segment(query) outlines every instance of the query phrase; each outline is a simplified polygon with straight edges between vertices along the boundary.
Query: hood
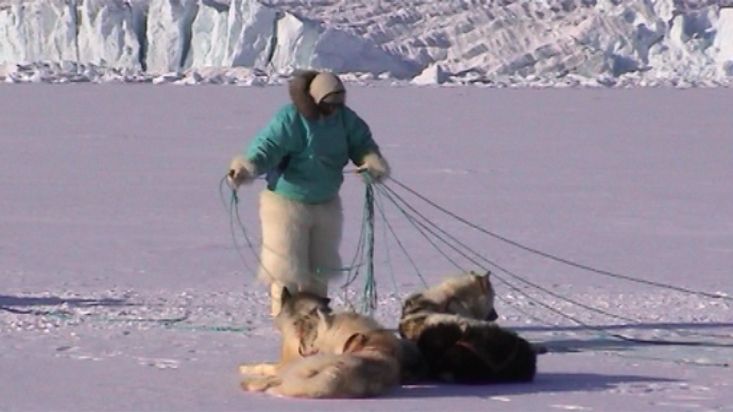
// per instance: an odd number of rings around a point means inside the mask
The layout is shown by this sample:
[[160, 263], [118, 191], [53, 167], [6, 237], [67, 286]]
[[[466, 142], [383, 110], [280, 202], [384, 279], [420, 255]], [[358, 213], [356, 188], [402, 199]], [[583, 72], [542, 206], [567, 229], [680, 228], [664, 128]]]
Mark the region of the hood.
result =
[[319, 111], [317, 106], [309, 91], [310, 84], [318, 73], [319, 72], [310, 70], [306, 71], [299, 71], [294, 74], [292, 79], [290, 80], [288, 88], [290, 97], [298, 112], [305, 117], [309, 119], [317, 119], [319, 116]]

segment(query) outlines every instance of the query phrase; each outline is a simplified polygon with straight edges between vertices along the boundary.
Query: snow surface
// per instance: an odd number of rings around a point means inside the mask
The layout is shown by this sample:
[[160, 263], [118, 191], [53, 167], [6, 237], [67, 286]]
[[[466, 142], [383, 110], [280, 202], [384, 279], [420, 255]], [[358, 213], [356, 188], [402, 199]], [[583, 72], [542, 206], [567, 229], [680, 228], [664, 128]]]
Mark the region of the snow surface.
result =
[[266, 71], [271, 84], [299, 68], [325, 69], [375, 78], [392, 78], [404, 83], [415, 78], [414, 84], [477, 83], [505, 86], [705, 86], [730, 84], [733, 71], [733, 1], [618, 0], [454, 0], [437, 2], [430, 0], [383, 0], [368, 2], [341, 0], [230, 0], [87, 0], [0, 0], [0, 63], [11, 67], [0, 70], [0, 77], [11, 82], [44, 81], [150, 81], [151, 77], [179, 80], [186, 72], [187, 84], [210, 83], [209, 76], [219, 77], [231, 67], [248, 67], [254, 74], [246, 82]]
[[[423, 385], [403, 388], [384, 399], [340, 401], [297, 401], [241, 392], [235, 365], [275, 358], [279, 339], [271, 324], [266, 287], [257, 283], [236, 250], [251, 268], [256, 263], [245, 247], [233, 247], [229, 219], [219, 199], [218, 184], [230, 160], [287, 97], [284, 87], [245, 88], [96, 85], [1, 85], [0, 90], [0, 278], [0, 411], [35, 411], [422, 410], [562, 410], [607, 411], [733, 410], [733, 370], [715, 365], [732, 362], [733, 308], [731, 301], [681, 293], [600, 276], [539, 258], [462, 226], [389, 184], [438, 224], [498, 264], [559, 295], [540, 293], [496, 269], [500, 322], [549, 347], [551, 352], [540, 357], [536, 383], [486, 386]], [[403, 88], [350, 86], [350, 103], [370, 123], [398, 179], [460, 215], [516, 241], [587, 264], [648, 280], [730, 295], [733, 261], [732, 120], [730, 113], [731, 89], [561, 89]], [[401, 298], [422, 286], [410, 264], [377, 218], [378, 320], [395, 327]], [[386, 202], [386, 217], [430, 284], [455, 270]], [[651, 346], [621, 341], [584, 329], [511, 289], [502, 278], [547, 305], [594, 325], [637, 338], [707, 342], [707, 347]], [[342, 191], [348, 221], [342, 253], [350, 257], [355, 249], [363, 197], [363, 184], [349, 175]], [[257, 186], [241, 190], [240, 212], [246, 228], [257, 237]], [[614, 319], [560, 300], [562, 296], [632, 320]], [[345, 304], [337, 284], [332, 291], [339, 307]], [[357, 303], [361, 279], [348, 296]]]

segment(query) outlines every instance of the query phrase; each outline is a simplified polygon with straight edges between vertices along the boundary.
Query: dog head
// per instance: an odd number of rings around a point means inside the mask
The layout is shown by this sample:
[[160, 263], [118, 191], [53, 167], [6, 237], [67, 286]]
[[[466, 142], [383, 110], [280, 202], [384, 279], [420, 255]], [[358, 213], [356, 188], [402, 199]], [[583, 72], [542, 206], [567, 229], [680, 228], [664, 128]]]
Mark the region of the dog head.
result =
[[497, 319], [498, 315], [494, 308], [495, 292], [490, 280], [490, 272], [483, 274], [478, 274], [473, 272], [450, 278], [437, 285], [421, 293], [409, 296], [402, 307], [402, 318], [422, 312], [429, 313], [442, 313], [453, 314], [475, 319], [492, 321]]
[[281, 299], [281, 310], [275, 318], [275, 324], [283, 336], [283, 357], [289, 357], [298, 355], [303, 356], [308, 354], [304, 350], [302, 341], [306, 340], [306, 347], [310, 340], [315, 339], [318, 323], [318, 318], [314, 315], [317, 311], [325, 313], [330, 313], [331, 309], [329, 305], [330, 299], [313, 294], [309, 292], [299, 292], [292, 295], [287, 288], [283, 288]]
[[493, 321], [497, 319], [498, 315], [494, 307], [495, 295], [495, 291], [490, 280], [490, 271], [483, 274], [478, 274], [474, 272], [470, 272], [467, 276], [459, 277], [457, 282], [453, 284], [454, 294], [447, 299], [446, 306], [446, 312], [481, 320]]
[[292, 294], [287, 287], [284, 287], [281, 294], [281, 310], [275, 318], [275, 323], [279, 330], [284, 333], [287, 326], [294, 324], [294, 322], [315, 312], [316, 309], [321, 309], [327, 312], [331, 312], [330, 305], [330, 299], [326, 297], [322, 297], [309, 292], [299, 292]]
[[294, 328], [298, 336], [298, 353], [303, 357], [312, 355], [321, 351], [332, 352], [342, 348], [335, 348], [333, 344], [333, 336], [332, 326], [334, 322], [330, 309], [325, 309], [320, 307], [316, 307], [307, 314], [298, 319], [294, 324]]

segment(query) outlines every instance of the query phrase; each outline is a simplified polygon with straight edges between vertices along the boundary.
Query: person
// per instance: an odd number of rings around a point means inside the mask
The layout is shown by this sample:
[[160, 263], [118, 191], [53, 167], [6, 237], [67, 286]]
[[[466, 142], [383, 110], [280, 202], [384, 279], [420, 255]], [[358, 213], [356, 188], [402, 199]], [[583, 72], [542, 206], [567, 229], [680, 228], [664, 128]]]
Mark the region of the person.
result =
[[277, 112], [266, 127], [255, 136], [244, 154], [235, 156], [230, 164], [229, 183], [235, 189], [265, 173], [267, 185], [260, 195], [259, 205], [262, 239], [258, 277], [270, 285], [271, 312], [274, 317], [279, 313], [283, 286], [290, 291], [306, 291], [327, 298], [329, 280], [340, 274], [342, 266], [339, 250], [342, 233], [343, 216], [339, 190], [343, 181], [343, 171], [349, 160], [356, 164], [360, 172], [367, 172], [374, 181], [378, 182], [388, 177], [390, 169], [371, 133], [367, 123], [346, 105], [346, 91], [340, 77], [330, 72], [303, 71], [295, 74], [289, 85], [289, 93], [292, 101]]

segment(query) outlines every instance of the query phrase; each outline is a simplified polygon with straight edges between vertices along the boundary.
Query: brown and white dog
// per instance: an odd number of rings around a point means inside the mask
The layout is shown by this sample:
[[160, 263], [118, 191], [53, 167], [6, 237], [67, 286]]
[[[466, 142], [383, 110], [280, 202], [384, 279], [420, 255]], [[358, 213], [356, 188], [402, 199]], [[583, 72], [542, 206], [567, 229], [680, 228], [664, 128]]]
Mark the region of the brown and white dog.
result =
[[[401, 348], [399, 340], [393, 333], [385, 329], [371, 318], [351, 312], [332, 314], [321, 309], [316, 309], [314, 315], [294, 321], [295, 327], [283, 332], [297, 336], [299, 353], [305, 357], [293, 360], [279, 368], [275, 375], [248, 377], [242, 383], [242, 387], [249, 391], [263, 391], [273, 395], [312, 398], [349, 398], [378, 396], [386, 393], [400, 384], [400, 355]], [[313, 329], [314, 319], [317, 325]]]
[[483, 383], [532, 381], [536, 372], [536, 352], [530, 343], [513, 332], [500, 327], [492, 321], [498, 317], [494, 307], [495, 293], [490, 281], [490, 274], [481, 275], [472, 272], [451, 278], [425, 291], [411, 296], [404, 303], [399, 328], [401, 336], [416, 343], [428, 365], [430, 377], [441, 381], [464, 383]]
[[275, 324], [282, 337], [280, 359], [275, 363], [243, 364], [239, 366], [240, 373], [244, 375], [274, 375], [285, 365], [302, 357], [300, 347], [300, 336], [311, 333], [317, 326], [317, 320], [311, 316], [317, 310], [327, 313], [331, 311], [329, 304], [331, 300], [308, 292], [300, 292], [293, 295], [287, 288], [283, 288], [281, 295], [281, 308], [275, 319]]

